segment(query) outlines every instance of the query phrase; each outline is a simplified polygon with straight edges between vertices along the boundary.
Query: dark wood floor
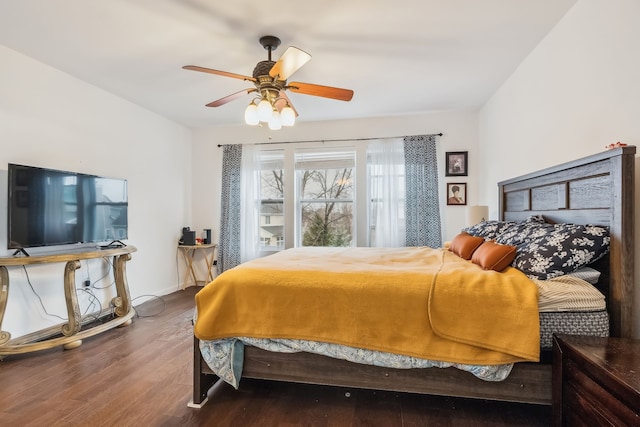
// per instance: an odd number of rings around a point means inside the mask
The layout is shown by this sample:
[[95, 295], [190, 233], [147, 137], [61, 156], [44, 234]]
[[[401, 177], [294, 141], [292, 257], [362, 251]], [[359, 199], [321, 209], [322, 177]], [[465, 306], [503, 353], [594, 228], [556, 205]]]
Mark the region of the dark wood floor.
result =
[[376, 391], [243, 380], [239, 391], [225, 385], [211, 390], [209, 403], [201, 410], [186, 407], [191, 395], [192, 330], [193, 298], [197, 287], [163, 297], [166, 307], [158, 299], [138, 306], [138, 314], [151, 316], [136, 318], [131, 326], [112, 330], [86, 340], [80, 348], [67, 351], [54, 349], [28, 355], [7, 356], [0, 364], [0, 425], [69, 426], [199, 426], [415, 426], [545, 426], [550, 424], [551, 411], [549, 407]]

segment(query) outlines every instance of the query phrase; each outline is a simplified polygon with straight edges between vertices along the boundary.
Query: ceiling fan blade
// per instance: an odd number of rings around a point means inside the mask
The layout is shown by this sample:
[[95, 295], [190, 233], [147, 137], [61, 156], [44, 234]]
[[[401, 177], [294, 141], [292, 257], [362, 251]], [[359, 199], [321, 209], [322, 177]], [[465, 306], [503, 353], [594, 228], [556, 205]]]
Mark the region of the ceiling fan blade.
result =
[[350, 101], [352, 98], [354, 93], [352, 90], [340, 88], [297, 82], [292, 82], [287, 85], [287, 88], [293, 92], [309, 95], [335, 99], [345, 101]]
[[232, 94], [212, 102], [208, 104], [205, 105], [208, 107], [218, 107], [230, 102], [246, 94], [253, 92], [257, 91], [256, 90], [255, 88], [248, 88]]
[[283, 54], [274, 65], [269, 72], [270, 76], [279, 80], [286, 80], [307, 62], [311, 59], [311, 55], [291, 45]]
[[278, 112], [281, 112], [284, 107], [288, 104], [293, 110], [296, 117], [298, 117], [298, 115], [297, 111], [288, 97], [285, 92], [285, 90], [281, 90], [279, 93], [278, 97], [274, 104], [274, 105]]
[[218, 70], [202, 67], [191, 65], [187, 65], [182, 67], [183, 69], [201, 72], [218, 75], [244, 80], [253, 81], [251, 82], [256, 82], [256, 79], [252, 77]]

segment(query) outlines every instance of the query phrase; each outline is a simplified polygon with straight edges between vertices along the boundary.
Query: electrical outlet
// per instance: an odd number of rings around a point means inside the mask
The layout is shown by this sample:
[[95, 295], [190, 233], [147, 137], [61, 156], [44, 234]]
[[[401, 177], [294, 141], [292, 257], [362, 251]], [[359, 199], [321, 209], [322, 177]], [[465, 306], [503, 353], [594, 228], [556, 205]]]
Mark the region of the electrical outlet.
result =
[[84, 286], [86, 287], [90, 287], [91, 285], [90, 279], [89, 281], [88, 279], [84, 281]]

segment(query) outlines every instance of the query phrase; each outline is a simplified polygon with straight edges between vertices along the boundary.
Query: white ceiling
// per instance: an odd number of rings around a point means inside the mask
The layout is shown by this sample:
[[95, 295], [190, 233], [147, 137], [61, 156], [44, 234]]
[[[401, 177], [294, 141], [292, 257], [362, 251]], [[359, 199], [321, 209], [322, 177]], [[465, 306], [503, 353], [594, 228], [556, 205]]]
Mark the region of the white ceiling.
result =
[[256, 63], [267, 59], [267, 53], [257, 41], [263, 35], [277, 35], [283, 43], [272, 55], [275, 61], [290, 44], [311, 53], [312, 59], [288, 80], [348, 88], [355, 91], [353, 101], [345, 102], [289, 93], [301, 121], [384, 116], [438, 110], [478, 108], [486, 101], [577, 0], [366, 0], [258, 1], [156, 0], [0, 0], [0, 44], [40, 61], [191, 128], [243, 123], [243, 111], [251, 99], [250, 95], [218, 108], [204, 107], [207, 103], [252, 85], [241, 80], [184, 70], [181, 66], [191, 64], [250, 76]]

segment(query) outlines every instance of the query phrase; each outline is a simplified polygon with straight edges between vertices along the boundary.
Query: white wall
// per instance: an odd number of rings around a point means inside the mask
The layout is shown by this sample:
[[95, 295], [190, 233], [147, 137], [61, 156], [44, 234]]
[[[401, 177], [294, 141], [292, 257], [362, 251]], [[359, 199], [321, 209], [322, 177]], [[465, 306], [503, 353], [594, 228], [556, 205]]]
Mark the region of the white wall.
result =
[[[222, 149], [217, 147], [218, 144], [242, 143], [247, 144], [271, 142], [387, 137], [438, 133], [442, 132], [443, 136], [439, 139], [442, 151], [439, 161], [444, 161], [444, 151], [469, 151], [469, 176], [452, 178], [442, 176], [440, 182], [444, 200], [445, 182], [468, 182], [468, 204], [475, 204], [477, 200], [478, 171], [477, 140], [477, 111], [429, 113], [407, 116], [305, 123], [301, 118], [293, 128], [284, 128], [278, 131], [270, 131], [265, 128], [253, 127], [245, 125], [194, 131], [193, 154], [194, 177], [193, 181], [194, 197], [193, 220], [192, 229], [213, 228], [215, 242], [217, 238], [220, 219], [220, 193]], [[444, 208], [446, 227], [443, 239], [448, 241], [464, 226], [465, 216], [465, 208], [460, 206], [449, 206]]]
[[[183, 224], [187, 223], [191, 213], [191, 135], [189, 130], [135, 105], [0, 45], [0, 246], [0, 255], [11, 255], [6, 249], [6, 223], [7, 163], [11, 162], [127, 179], [129, 191], [129, 243], [139, 248], [127, 265], [128, 277], [132, 297], [143, 295], [163, 295], [178, 289], [176, 245]], [[8, 304], [2, 327], [14, 337], [60, 323], [59, 319], [45, 314], [22, 269], [11, 266]], [[27, 267], [31, 284], [40, 297], [48, 312], [67, 317], [62, 283], [64, 264]], [[82, 268], [75, 274], [79, 283], [86, 279], [97, 280], [106, 270], [100, 259], [88, 263], [82, 262]], [[116, 293], [111, 285], [106, 291], [94, 291], [105, 306]], [[81, 296], [84, 311], [88, 299]], [[109, 286], [109, 282], [100, 282], [98, 286]]]
[[[492, 207], [492, 218], [497, 216], [496, 183], [501, 180], [599, 152], [604, 150], [605, 145], [619, 141], [640, 147], [640, 27], [637, 22], [640, 12], [640, 3], [636, 0], [580, 0], [576, 4], [528, 57], [482, 109], [479, 116], [480, 169], [481, 176], [480, 199]], [[636, 245], [635, 249], [636, 287], [640, 276], [640, 246], [637, 242], [640, 235], [640, 209], [636, 209]], [[635, 301], [635, 335], [640, 337], [640, 291], [636, 290]], [[640, 189], [640, 164], [636, 157], [636, 198]]]

